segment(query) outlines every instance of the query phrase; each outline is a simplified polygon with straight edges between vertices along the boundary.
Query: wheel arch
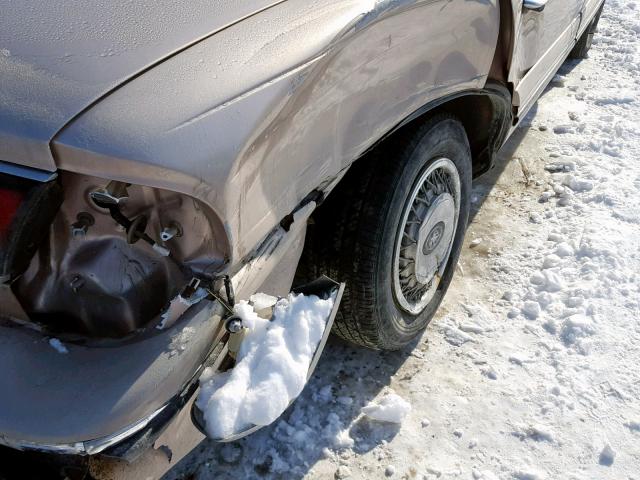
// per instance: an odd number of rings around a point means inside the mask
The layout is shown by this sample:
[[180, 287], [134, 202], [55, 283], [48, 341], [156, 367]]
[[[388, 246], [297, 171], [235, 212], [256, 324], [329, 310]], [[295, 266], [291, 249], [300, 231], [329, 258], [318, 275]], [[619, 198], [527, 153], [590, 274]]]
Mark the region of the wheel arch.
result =
[[472, 154], [473, 168], [473, 176], [477, 177], [492, 168], [496, 154], [506, 139], [512, 122], [511, 94], [507, 87], [498, 83], [490, 82], [482, 89], [473, 89], [460, 91], [440, 98], [425, 105], [403, 120], [376, 142], [359, 160], [367, 156], [372, 151], [378, 148], [392, 137], [399, 134], [407, 129], [412, 129], [434, 115], [445, 113], [454, 115], [463, 125], [468, 138]]
[[516, 34], [516, 24], [514, 6], [513, 0], [499, 0], [500, 20], [498, 38], [492, 63], [489, 75], [490, 81], [499, 82], [508, 86], [511, 92], [513, 87], [508, 83], [509, 75], [512, 63]]

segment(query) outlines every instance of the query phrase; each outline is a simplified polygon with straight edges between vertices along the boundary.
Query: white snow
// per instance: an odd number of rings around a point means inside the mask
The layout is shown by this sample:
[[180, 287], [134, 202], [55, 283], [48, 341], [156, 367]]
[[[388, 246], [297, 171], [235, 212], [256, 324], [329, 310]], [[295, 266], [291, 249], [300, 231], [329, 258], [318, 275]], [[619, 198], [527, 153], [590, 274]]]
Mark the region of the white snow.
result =
[[576, 178], [574, 175], [566, 175], [563, 180], [562, 184], [568, 187], [575, 192], [583, 192], [593, 190], [594, 186], [593, 182], [583, 179]]
[[483, 239], [481, 238], [475, 238], [477, 239], [473, 239], [470, 243], [470, 247], [473, 248], [479, 246], [483, 241]]
[[561, 259], [559, 255], [554, 254], [550, 254], [545, 257], [542, 268], [546, 269], [547, 268], [551, 268], [556, 266], [560, 264], [562, 260]]
[[68, 350], [66, 347], [59, 339], [55, 338], [50, 338], [48, 342], [51, 347], [55, 349], [58, 353], [64, 354], [68, 354]]
[[556, 246], [555, 251], [555, 255], [558, 257], [566, 257], [574, 255], [574, 250], [569, 244], [565, 242], [561, 242]]
[[553, 443], [555, 442], [555, 437], [553, 433], [546, 427], [539, 425], [529, 426], [520, 428], [515, 430], [514, 433], [515, 436], [523, 440], [530, 439], [534, 441], [539, 442], [543, 441]]
[[195, 328], [191, 327], [184, 327], [183, 329], [172, 337], [171, 342], [169, 346], [169, 356], [172, 357], [179, 354], [183, 352], [187, 349], [189, 343], [193, 338], [196, 332]]
[[[567, 63], [507, 144], [495, 171], [475, 183], [472, 195], [474, 213], [466, 239], [482, 239], [480, 246], [463, 249], [460, 266], [444, 302], [422, 338], [399, 352], [378, 352], [330, 342], [308, 387], [279, 421], [242, 441], [243, 457], [235, 466], [216, 464], [195, 478], [349, 478], [360, 480], [384, 478], [387, 465], [394, 465], [394, 478], [501, 480], [640, 480], [640, 240], [640, 3], [636, 0], [608, 0], [588, 60]], [[366, 420], [361, 413], [364, 406], [382, 400], [389, 388], [409, 403], [412, 409], [400, 425]], [[213, 457], [219, 446], [210, 442], [190, 458], [195, 472]], [[351, 405], [338, 398], [352, 397]]]
[[534, 212], [530, 214], [529, 219], [531, 223], [539, 224], [543, 223], [544, 219], [543, 218], [540, 214]]
[[204, 372], [200, 380], [200, 391], [197, 401], [199, 408], [203, 411], [208, 434], [213, 438], [225, 438], [243, 431], [255, 425], [264, 426], [273, 423], [303, 390], [312, 358], [322, 337], [333, 303], [332, 299], [323, 300], [317, 297], [291, 294], [276, 303], [272, 320], [260, 318], [248, 302], [243, 301], [236, 304], [235, 311], [243, 320], [243, 325], [248, 329], [241, 344], [234, 369], [223, 373]]
[[411, 404], [395, 393], [389, 393], [380, 399], [374, 402], [369, 403], [368, 405], [362, 408], [362, 412], [368, 417], [377, 421], [401, 424], [411, 410]]
[[541, 312], [541, 306], [537, 301], [529, 300], [524, 302], [522, 309], [523, 314], [528, 318], [535, 319], [539, 316]]
[[337, 449], [352, 448], [355, 443], [351, 437], [348, 430], [344, 429], [339, 431], [335, 436], [334, 447]]
[[479, 471], [478, 471], [474, 469], [472, 472], [473, 480], [498, 480], [498, 477], [492, 472], [487, 470]]
[[174, 325], [179, 318], [192, 306], [198, 303], [208, 296], [208, 291], [204, 288], [198, 288], [189, 298], [185, 298], [180, 294], [179, 294], [171, 300], [166, 310], [162, 313], [160, 323], [155, 327], [160, 330], [166, 329]]
[[533, 274], [530, 279], [531, 283], [538, 287], [538, 291], [557, 292], [564, 288], [563, 284], [562, 279], [558, 274], [553, 271], [549, 269], [544, 269]]
[[569, 317], [563, 322], [560, 336], [566, 346], [571, 346], [580, 343], [582, 339], [595, 334], [596, 330], [592, 320], [584, 314], [576, 314]]
[[533, 469], [526, 469], [524, 470], [518, 470], [512, 473], [515, 480], [543, 480], [548, 477], [540, 472]]
[[474, 340], [472, 336], [466, 333], [458, 327], [447, 325], [444, 329], [445, 337], [446, 341], [452, 345], [458, 347], [468, 342], [473, 342]]
[[277, 302], [277, 298], [273, 296], [260, 292], [251, 296], [249, 300], [252, 305], [254, 310], [258, 312], [267, 308], [273, 307]]
[[345, 465], [341, 465], [337, 470], [335, 474], [335, 478], [336, 480], [340, 480], [348, 478], [351, 476], [351, 470]]

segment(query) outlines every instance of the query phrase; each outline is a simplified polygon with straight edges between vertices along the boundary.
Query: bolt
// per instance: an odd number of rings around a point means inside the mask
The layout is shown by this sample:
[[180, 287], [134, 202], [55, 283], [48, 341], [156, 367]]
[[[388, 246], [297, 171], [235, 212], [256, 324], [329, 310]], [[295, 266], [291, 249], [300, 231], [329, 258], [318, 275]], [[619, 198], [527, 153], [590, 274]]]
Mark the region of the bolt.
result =
[[74, 238], [78, 238], [85, 237], [88, 230], [88, 227], [85, 225], [80, 225], [76, 223], [74, 223], [71, 229], [72, 235]]
[[233, 317], [228, 318], [225, 323], [225, 329], [230, 333], [237, 333], [241, 331], [243, 327], [243, 323], [241, 318], [236, 316], [231, 316]]
[[170, 240], [176, 236], [178, 232], [177, 228], [173, 227], [167, 227], [162, 230], [162, 231], [160, 236], [162, 241], [166, 242]]
[[181, 225], [177, 222], [170, 222], [167, 227], [163, 229], [160, 235], [161, 240], [164, 242], [168, 241], [175, 237], [182, 237], [183, 233]]
[[81, 289], [84, 284], [84, 279], [79, 275], [75, 275], [72, 280], [71, 280], [69, 285], [75, 294], [76, 293]]
[[85, 237], [87, 233], [90, 226], [94, 225], [95, 221], [93, 216], [90, 213], [84, 212], [77, 213], [76, 222], [71, 225], [71, 232], [73, 237], [76, 238]]

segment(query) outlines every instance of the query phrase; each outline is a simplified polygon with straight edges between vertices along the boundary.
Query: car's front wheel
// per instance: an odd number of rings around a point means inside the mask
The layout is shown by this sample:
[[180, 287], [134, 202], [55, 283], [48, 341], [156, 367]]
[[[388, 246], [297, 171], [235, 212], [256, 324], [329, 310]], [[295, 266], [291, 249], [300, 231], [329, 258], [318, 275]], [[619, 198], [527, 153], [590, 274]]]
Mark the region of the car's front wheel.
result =
[[471, 155], [464, 127], [448, 114], [434, 117], [420, 126], [396, 135], [366, 158], [356, 163], [319, 212], [307, 243], [307, 257], [315, 274], [324, 273], [347, 283], [342, 304], [334, 325], [334, 332], [348, 341], [377, 349], [398, 349], [407, 344], [426, 327], [440, 303], [451, 281], [459, 255], [468, 219], [471, 182]]

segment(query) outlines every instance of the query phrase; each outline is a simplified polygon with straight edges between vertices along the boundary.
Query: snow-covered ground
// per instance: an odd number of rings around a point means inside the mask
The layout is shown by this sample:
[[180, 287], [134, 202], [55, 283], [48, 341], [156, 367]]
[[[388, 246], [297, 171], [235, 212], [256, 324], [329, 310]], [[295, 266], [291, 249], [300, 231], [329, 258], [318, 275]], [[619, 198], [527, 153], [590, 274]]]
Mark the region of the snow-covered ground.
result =
[[[330, 342], [311, 382], [293, 406], [275, 424], [240, 442], [222, 445], [206, 441], [168, 477], [204, 479], [247, 478], [392, 478], [493, 480], [584, 479], [640, 480], [640, 94], [640, 55], [637, 47], [640, 34], [640, 3], [627, 0], [608, 0], [589, 60], [567, 63], [503, 151], [501, 165], [475, 185], [475, 209], [459, 271], [441, 310], [420, 340], [402, 352], [379, 353]], [[397, 423], [375, 421], [376, 413]]]

